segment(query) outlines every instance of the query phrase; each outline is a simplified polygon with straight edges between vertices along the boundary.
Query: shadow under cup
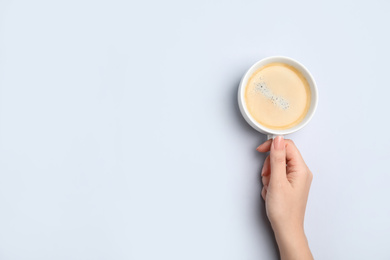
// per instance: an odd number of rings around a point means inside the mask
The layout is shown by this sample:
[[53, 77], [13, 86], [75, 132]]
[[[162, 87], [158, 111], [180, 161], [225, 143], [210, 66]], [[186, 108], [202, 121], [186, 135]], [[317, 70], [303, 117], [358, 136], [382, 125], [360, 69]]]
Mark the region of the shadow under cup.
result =
[[[250, 125], [256, 130], [268, 136], [268, 139], [273, 138], [276, 136], [283, 136], [297, 131], [302, 128], [310, 121], [314, 114], [317, 107], [318, 101], [318, 93], [316, 84], [312, 76], [306, 67], [305, 68], [302, 64], [295, 60], [287, 57], [279, 56], [273, 56], [261, 60], [255, 63], [244, 75], [240, 83], [238, 93], [238, 100], [239, 106], [241, 113], [246, 121]], [[301, 122], [293, 127], [281, 130], [271, 129], [264, 126], [255, 120], [249, 112], [246, 105], [245, 100], [245, 89], [252, 74], [262, 67], [271, 63], [283, 63], [291, 66], [298, 70], [306, 79], [309, 85], [311, 92], [311, 99], [310, 106], [305, 116]]]

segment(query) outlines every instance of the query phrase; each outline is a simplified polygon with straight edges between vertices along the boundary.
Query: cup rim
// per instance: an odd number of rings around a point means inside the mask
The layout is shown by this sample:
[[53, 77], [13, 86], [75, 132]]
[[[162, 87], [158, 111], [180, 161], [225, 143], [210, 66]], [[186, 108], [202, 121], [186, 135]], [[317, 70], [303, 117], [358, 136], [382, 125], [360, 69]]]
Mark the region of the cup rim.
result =
[[[249, 68], [246, 72], [242, 78], [240, 82], [238, 94], [238, 101], [240, 110], [247, 123], [252, 126], [255, 130], [268, 135], [285, 135], [290, 134], [297, 131], [301, 129], [308, 124], [314, 115], [318, 105], [318, 91], [316, 83], [312, 75], [306, 67], [302, 64], [296, 60], [289, 57], [283, 56], [272, 56], [264, 58], [258, 61]], [[308, 82], [311, 90], [311, 102], [309, 110], [305, 118], [297, 125], [293, 127], [287, 129], [281, 130], [271, 129], [264, 126], [257, 122], [248, 111], [245, 100], [245, 89], [249, 78], [257, 69], [266, 65], [273, 62], [279, 62], [287, 64], [292, 66], [297, 69], [301, 72]]]

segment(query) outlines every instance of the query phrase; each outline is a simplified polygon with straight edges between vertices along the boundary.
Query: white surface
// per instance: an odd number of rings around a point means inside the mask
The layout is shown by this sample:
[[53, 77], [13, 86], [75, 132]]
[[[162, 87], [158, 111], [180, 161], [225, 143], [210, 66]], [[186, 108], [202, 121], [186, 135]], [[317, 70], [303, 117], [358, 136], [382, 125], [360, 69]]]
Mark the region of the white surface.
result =
[[240, 77], [256, 61], [267, 56], [284, 55], [297, 59], [311, 71], [319, 87], [320, 100], [317, 112], [310, 124], [292, 136], [314, 174], [306, 218], [306, 230], [315, 259], [389, 259], [388, 238], [390, 231], [390, 180], [388, 162], [390, 141], [388, 116], [390, 40], [388, 30], [390, 4], [385, 1], [234, 1], [192, 1], [154, 1], [150, 2], [106, 1], [5, 1], [0, 5], [0, 259], [19, 259], [277, 259], [277, 252], [260, 197], [259, 174], [263, 158], [254, 149], [266, 138], [253, 130], [240, 115], [237, 104], [237, 89]]

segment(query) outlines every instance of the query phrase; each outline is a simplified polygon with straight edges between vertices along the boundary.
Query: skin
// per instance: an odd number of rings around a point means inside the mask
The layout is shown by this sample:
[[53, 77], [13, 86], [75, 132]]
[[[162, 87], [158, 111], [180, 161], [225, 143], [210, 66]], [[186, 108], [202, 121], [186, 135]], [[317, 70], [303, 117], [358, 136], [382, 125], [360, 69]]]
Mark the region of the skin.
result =
[[273, 140], [269, 140], [259, 146], [256, 151], [264, 152], [270, 152], [263, 165], [262, 174], [263, 189], [261, 194], [265, 202], [267, 215], [271, 223], [279, 249], [282, 260], [302, 260], [313, 259], [304, 230], [304, 219], [306, 206], [311, 183], [313, 175], [305, 163], [299, 151], [293, 142], [282, 137], [278, 136]]

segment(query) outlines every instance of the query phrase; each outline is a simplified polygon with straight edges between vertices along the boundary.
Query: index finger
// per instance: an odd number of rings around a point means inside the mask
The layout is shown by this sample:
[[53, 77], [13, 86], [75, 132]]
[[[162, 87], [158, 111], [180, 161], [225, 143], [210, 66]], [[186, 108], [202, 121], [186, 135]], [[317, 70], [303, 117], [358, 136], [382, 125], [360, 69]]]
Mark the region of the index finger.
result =
[[255, 149], [258, 151], [261, 152], [266, 152], [270, 151], [271, 146], [272, 142], [272, 139], [270, 139], [266, 141]]

